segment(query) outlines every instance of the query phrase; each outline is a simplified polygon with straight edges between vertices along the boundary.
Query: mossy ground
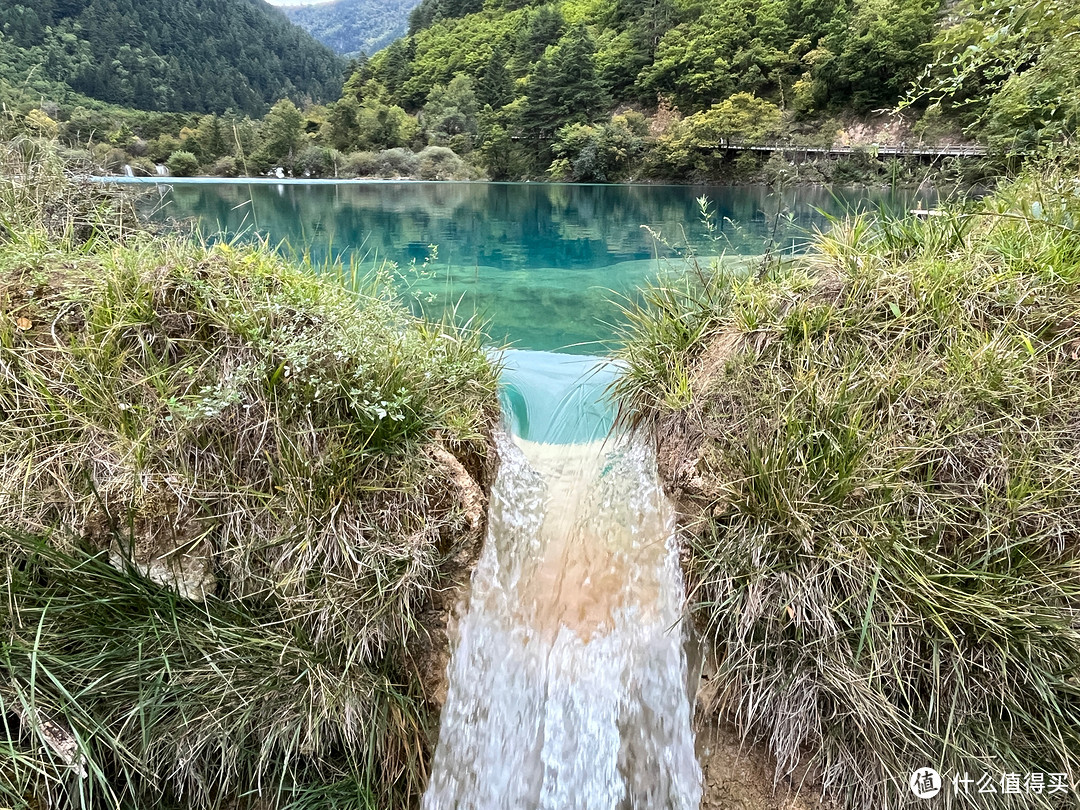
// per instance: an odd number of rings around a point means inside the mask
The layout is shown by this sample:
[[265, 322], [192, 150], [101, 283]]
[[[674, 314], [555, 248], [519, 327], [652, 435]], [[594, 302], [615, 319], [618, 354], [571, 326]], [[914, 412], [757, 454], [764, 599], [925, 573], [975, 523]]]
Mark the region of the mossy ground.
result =
[[1080, 194], [1074, 164], [1065, 159], [1039, 167], [990, 197], [923, 220], [864, 215], [835, 225], [804, 261], [741, 277], [702, 269], [689, 283], [655, 289], [635, 312], [624, 357], [629, 369], [617, 387], [625, 422], [656, 432], [664, 475], [688, 515], [687, 574], [693, 614], [715, 668], [713, 710], [776, 756], [778, 776], [810, 770], [827, 795], [856, 810], [904, 807], [913, 801], [906, 779], [915, 767], [932, 766], [951, 776], [991, 774], [1000, 795], [957, 795], [949, 783], [935, 806], [1075, 807], [1076, 792], [1000, 794], [1005, 774], [1060, 773], [1074, 787], [1080, 775]]
[[490, 435], [497, 416], [496, 376], [477, 335], [411, 318], [382, 284], [358, 294], [261, 246], [217, 245], [147, 233], [112, 191], [69, 178], [46, 146], [23, 140], [0, 153], [0, 555], [5, 572], [0, 618], [0, 805], [39, 807], [408, 807], [423, 788], [437, 710], [431, 679], [445, 643], [445, 605], [481, 539], [484, 492], [494, 463]]

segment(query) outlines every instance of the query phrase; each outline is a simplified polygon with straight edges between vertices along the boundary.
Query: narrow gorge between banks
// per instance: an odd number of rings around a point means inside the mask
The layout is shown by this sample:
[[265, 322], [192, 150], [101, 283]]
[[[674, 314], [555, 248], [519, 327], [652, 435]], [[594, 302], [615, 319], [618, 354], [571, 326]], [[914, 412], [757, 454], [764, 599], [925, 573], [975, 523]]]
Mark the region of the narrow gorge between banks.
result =
[[499, 439], [500, 467], [492, 495], [488, 531], [450, 665], [449, 686], [430, 784], [422, 804], [425, 810], [521, 808], [600, 810], [690, 810], [700, 804], [701, 776], [694, 749], [683, 622], [684, 595], [675, 534], [675, 513], [660, 487], [651, 450], [645, 440], [612, 434], [612, 412], [603, 395], [616, 370], [602, 359], [541, 352], [514, 351], [504, 354], [503, 395], [506, 429]]

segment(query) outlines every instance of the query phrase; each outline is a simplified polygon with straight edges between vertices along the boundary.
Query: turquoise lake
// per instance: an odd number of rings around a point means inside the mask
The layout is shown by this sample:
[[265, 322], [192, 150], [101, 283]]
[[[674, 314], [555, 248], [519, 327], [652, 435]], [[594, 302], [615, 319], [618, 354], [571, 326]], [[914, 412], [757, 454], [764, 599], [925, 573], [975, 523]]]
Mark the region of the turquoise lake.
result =
[[[900, 210], [928, 205], [925, 196], [882, 190], [809, 188], [776, 193], [767, 187], [530, 184], [526, 183], [234, 181], [159, 181], [145, 201], [159, 221], [196, 219], [203, 233], [212, 238], [265, 238], [287, 252], [308, 253], [316, 264], [331, 260], [357, 263], [364, 269], [392, 261], [402, 296], [415, 311], [437, 317], [453, 306], [459, 319], [476, 318], [484, 323], [493, 344], [536, 350], [602, 355], [612, 346], [620, 316], [618, 303], [661, 274], [683, 271], [688, 256], [758, 257], [769, 247], [788, 254], [801, 251], [814, 228], [828, 228], [827, 216], [869, 206]], [[698, 197], [708, 198], [717, 228], [711, 238], [701, 219]]]

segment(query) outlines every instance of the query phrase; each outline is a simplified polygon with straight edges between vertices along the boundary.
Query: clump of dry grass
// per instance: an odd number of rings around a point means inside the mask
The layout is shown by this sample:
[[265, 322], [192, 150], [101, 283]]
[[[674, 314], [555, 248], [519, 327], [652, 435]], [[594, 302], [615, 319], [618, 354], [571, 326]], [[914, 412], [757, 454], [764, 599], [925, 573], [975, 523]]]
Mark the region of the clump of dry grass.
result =
[[[432, 713], [423, 681], [440, 644], [438, 609], [479, 537], [490, 434], [497, 412], [496, 377], [476, 334], [412, 319], [382, 285], [358, 294], [283, 261], [267, 248], [200, 244], [178, 237], [153, 237], [133, 227], [128, 206], [105, 189], [72, 181], [52, 159], [17, 145], [0, 154], [0, 352], [0, 543], [8, 573], [0, 614], [5, 639], [0, 667], [0, 742], [12, 756], [0, 772], [0, 796], [61, 797], [60, 807], [177, 802], [184, 807], [281, 806], [325, 799], [374, 807], [415, 797], [422, 786]], [[81, 766], [55, 754], [44, 717], [75, 745]]]
[[[14, 232], [30, 227], [41, 235], [73, 249], [79, 249], [98, 240], [105, 242], [121, 241], [140, 227], [132, 198], [93, 181], [86, 166], [82, 171], [63, 162], [54, 143], [21, 135], [0, 143], [0, 239], [11, 237]], [[4, 137], [4, 121], [0, 115], [0, 138]]]
[[[953, 792], [953, 776], [992, 774], [999, 792], [987, 806], [1061, 807], [1074, 805], [1076, 792], [1000, 796], [1004, 774], [1062, 773], [1073, 786], [1080, 777], [1080, 227], [1080, 190], [1070, 169], [1051, 165], [986, 199], [924, 221], [859, 216], [821, 234], [807, 262], [760, 279], [716, 279], [705, 298], [654, 293], [661, 301], [693, 303], [640, 310], [625, 354], [632, 366], [619, 385], [626, 421], [656, 428], [669, 482], [700, 515], [687, 562], [693, 612], [717, 668], [718, 710], [777, 756], [778, 777], [809, 766], [829, 795], [858, 810], [908, 806], [907, 776], [915, 767], [935, 766], [947, 779], [936, 806], [963, 808], [986, 797]], [[657, 361], [674, 319], [693, 326], [675, 364]]]

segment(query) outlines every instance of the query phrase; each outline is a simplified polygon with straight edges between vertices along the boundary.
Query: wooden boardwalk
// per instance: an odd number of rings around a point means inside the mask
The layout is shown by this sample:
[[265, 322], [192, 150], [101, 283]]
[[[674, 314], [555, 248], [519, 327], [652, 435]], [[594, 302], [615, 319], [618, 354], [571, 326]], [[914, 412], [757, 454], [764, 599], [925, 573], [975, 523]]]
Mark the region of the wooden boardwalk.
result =
[[781, 153], [795, 155], [806, 155], [839, 156], [857, 154], [866, 154], [875, 156], [948, 157], [982, 157], [987, 155], [987, 147], [975, 145], [936, 147], [919, 144], [844, 146], [817, 147], [775, 142], [763, 144], [750, 144], [732, 141], [721, 141], [717, 148], [724, 150]]

